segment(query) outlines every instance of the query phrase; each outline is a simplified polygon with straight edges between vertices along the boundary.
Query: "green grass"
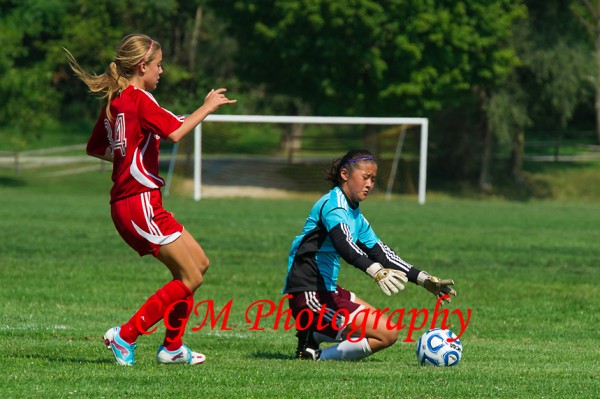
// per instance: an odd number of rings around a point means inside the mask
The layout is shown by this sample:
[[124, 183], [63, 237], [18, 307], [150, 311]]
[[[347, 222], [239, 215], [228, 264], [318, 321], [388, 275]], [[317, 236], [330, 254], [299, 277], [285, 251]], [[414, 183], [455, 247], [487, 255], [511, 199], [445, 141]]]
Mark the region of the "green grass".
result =
[[[593, 202], [522, 202], [458, 200], [432, 195], [425, 206], [417, 206], [415, 198], [398, 198], [391, 202], [375, 197], [363, 203], [363, 211], [379, 235], [406, 260], [439, 276], [454, 278], [459, 295], [448, 309], [472, 310], [472, 318], [462, 338], [464, 353], [461, 363], [452, 369], [417, 367], [413, 343], [402, 343], [407, 331], [400, 331], [400, 341], [391, 348], [359, 362], [307, 362], [292, 360], [295, 344], [294, 332], [273, 329], [273, 317], [261, 323], [265, 331], [251, 331], [244, 312], [257, 298], [279, 302], [290, 241], [299, 231], [313, 200], [205, 199], [198, 203], [183, 197], [169, 197], [164, 203], [203, 245], [213, 264], [196, 299], [213, 301], [217, 310], [233, 299], [227, 332], [206, 327], [197, 333], [189, 330], [199, 325], [203, 317], [191, 316], [185, 343], [207, 355], [207, 364], [197, 367], [165, 367], [154, 364], [154, 353], [163, 336], [158, 333], [138, 339], [137, 366], [130, 368], [117, 366], [99, 338], [107, 328], [125, 321], [146, 298], [170, 278], [165, 268], [152, 258], [140, 258], [119, 239], [110, 219], [108, 206], [109, 174], [97, 172], [62, 178], [29, 174], [17, 178], [0, 174], [2, 237], [0, 241], [0, 336], [3, 354], [0, 360], [0, 398], [127, 397], [282, 397], [499, 398], [594, 398], [600, 391], [600, 354], [597, 335], [600, 270], [600, 204]], [[377, 307], [433, 309], [433, 297], [412, 284], [402, 294], [388, 298], [359, 271], [344, 265], [340, 281]]]

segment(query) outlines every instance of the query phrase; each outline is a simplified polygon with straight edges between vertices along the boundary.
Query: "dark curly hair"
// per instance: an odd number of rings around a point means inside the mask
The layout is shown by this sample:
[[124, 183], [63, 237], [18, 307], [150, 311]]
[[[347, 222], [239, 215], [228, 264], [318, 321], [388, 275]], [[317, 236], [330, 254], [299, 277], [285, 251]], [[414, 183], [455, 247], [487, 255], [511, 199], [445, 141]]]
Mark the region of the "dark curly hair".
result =
[[334, 159], [329, 171], [326, 176], [326, 180], [330, 182], [332, 187], [340, 186], [343, 182], [341, 175], [341, 170], [345, 167], [348, 173], [350, 173], [356, 168], [358, 163], [366, 161], [377, 162], [372, 153], [365, 149], [356, 149], [350, 151], [340, 158]]

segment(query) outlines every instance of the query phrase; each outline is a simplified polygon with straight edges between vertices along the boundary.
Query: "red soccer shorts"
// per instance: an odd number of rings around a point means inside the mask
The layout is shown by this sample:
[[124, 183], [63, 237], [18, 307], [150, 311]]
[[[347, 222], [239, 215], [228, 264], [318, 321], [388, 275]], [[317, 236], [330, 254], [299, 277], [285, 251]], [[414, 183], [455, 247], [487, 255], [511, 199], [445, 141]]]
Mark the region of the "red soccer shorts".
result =
[[336, 339], [341, 339], [344, 329], [352, 320], [356, 314], [363, 306], [357, 303], [353, 302], [355, 295], [351, 292], [337, 285], [336, 291], [332, 292], [310, 291], [291, 293], [292, 297], [289, 300], [289, 306], [296, 321], [296, 326], [300, 325], [304, 330], [307, 326], [313, 330]]
[[152, 190], [116, 201], [111, 206], [111, 216], [118, 232], [128, 245], [138, 252], [140, 256], [151, 254], [156, 256], [161, 246], [171, 243], [180, 237], [183, 227], [171, 214], [163, 208], [161, 190]]

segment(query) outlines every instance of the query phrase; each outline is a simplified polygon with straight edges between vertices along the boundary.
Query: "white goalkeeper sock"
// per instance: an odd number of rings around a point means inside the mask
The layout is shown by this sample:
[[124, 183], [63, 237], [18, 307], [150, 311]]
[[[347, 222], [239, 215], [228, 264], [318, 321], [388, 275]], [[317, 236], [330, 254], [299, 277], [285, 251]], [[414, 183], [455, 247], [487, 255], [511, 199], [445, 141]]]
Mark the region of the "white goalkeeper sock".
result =
[[339, 344], [322, 350], [320, 356], [320, 360], [352, 360], [366, 357], [372, 354], [372, 351], [368, 343], [367, 337], [357, 342], [351, 342], [347, 340], [343, 341]]

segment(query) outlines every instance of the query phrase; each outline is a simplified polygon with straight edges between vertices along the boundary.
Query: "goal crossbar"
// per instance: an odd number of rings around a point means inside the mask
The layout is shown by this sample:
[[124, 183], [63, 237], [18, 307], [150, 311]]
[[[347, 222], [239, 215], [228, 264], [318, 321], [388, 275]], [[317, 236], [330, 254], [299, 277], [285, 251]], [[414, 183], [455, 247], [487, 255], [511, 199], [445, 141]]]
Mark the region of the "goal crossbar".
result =
[[198, 202], [201, 198], [201, 177], [202, 173], [201, 164], [202, 123], [211, 122], [266, 123], [314, 124], [340, 124], [363, 125], [399, 125], [408, 124], [420, 126], [420, 145], [419, 168], [418, 203], [425, 204], [426, 190], [427, 153], [428, 139], [428, 118], [402, 117], [334, 117], [312, 116], [286, 116], [264, 115], [218, 115], [211, 114], [204, 119], [204, 121], [196, 126], [194, 132], [194, 199]]

